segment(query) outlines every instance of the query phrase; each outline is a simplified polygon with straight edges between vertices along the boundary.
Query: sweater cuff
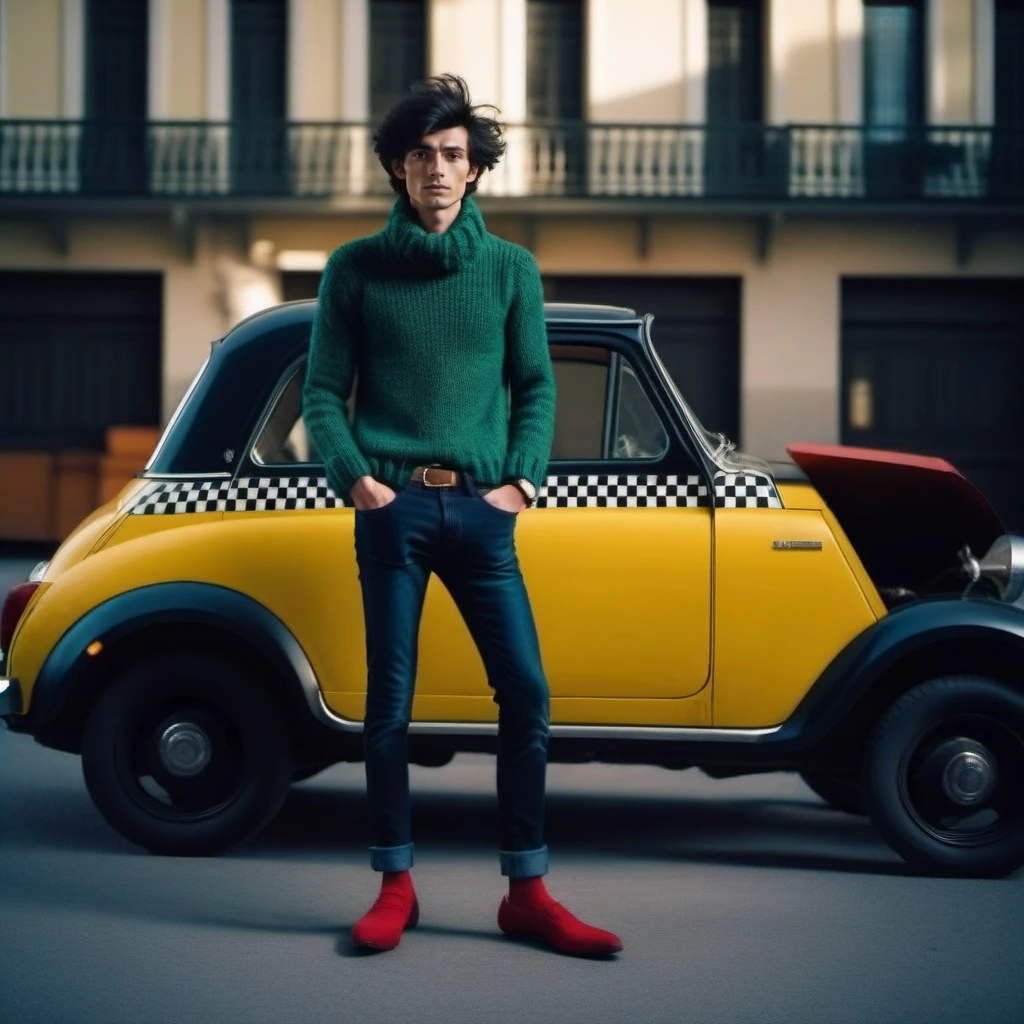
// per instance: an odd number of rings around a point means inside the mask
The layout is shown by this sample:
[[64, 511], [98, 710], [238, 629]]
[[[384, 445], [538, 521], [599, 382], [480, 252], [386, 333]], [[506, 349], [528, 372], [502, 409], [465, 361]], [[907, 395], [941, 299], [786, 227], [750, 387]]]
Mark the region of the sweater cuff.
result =
[[545, 484], [547, 467], [546, 462], [522, 452], [510, 452], [505, 461], [502, 476], [503, 481], [512, 482], [520, 478], [525, 478], [531, 481], [539, 493]]
[[365, 475], [372, 475], [371, 467], [361, 456], [353, 460], [349, 460], [342, 456], [334, 456], [327, 460], [325, 467], [328, 484], [338, 498], [346, 502], [350, 501], [350, 491], [356, 480]]

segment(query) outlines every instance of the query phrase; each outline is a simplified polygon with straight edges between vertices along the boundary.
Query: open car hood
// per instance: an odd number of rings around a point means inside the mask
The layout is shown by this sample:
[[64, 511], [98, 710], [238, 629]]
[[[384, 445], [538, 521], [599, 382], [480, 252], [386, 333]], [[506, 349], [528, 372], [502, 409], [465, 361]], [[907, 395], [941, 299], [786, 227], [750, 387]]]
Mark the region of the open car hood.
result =
[[980, 490], [949, 463], [940, 458], [864, 448], [830, 445], [790, 444], [786, 451], [805, 474], [839, 521], [876, 586], [901, 586], [926, 593], [944, 589], [962, 589], [967, 583], [951, 572], [944, 588], [939, 585], [938, 578], [958, 566], [957, 551], [967, 543], [976, 556], [984, 553], [996, 538], [1006, 532], [1002, 521]]

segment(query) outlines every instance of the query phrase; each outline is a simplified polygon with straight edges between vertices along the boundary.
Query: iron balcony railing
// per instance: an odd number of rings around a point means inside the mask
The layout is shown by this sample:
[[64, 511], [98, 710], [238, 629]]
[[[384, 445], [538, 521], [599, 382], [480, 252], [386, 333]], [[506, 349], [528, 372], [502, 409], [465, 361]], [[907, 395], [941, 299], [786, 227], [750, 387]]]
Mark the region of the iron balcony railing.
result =
[[[505, 197], [663, 197], [698, 200], [787, 200], [1019, 201], [1024, 198], [1024, 130], [950, 126], [888, 127], [829, 125], [655, 125], [563, 122], [507, 126], [508, 151], [496, 170], [483, 176], [478, 194]], [[48, 196], [117, 197], [238, 197], [314, 199], [391, 195], [388, 181], [372, 150], [372, 125], [351, 123], [285, 122], [260, 123], [36, 121], [0, 119], [0, 199]]]

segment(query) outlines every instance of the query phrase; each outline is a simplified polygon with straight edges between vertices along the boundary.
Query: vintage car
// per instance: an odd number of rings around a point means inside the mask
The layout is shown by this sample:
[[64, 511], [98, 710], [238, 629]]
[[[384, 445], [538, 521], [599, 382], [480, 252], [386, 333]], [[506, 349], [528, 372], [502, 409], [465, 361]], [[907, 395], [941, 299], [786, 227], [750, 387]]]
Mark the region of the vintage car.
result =
[[[948, 463], [936, 458], [838, 446], [790, 445], [791, 463], [767, 463], [703, 428], [667, 371], [652, 340], [653, 317], [619, 307], [548, 304], [546, 314], [557, 392], [556, 432], [548, 473], [537, 506], [518, 513], [516, 547], [535, 613], [551, 696], [550, 760], [697, 767], [715, 777], [779, 770], [796, 771], [838, 808], [867, 813], [892, 847], [920, 871], [1003, 876], [1024, 864], [1024, 540], [1007, 532], [982, 494]], [[249, 840], [277, 813], [290, 783], [338, 762], [361, 762], [366, 650], [349, 499], [333, 493], [301, 420], [301, 392], [315, 302], [299, 300], [248, 317], [215, 343], [143, 470], [7, 595], [2, 611], [0, 709], [8, 726], [51, 748], [80, 753], [90, 797], [114, 829], [143, 848], [162, 854], [214, 854]], [[446, 589], [432, 576], [422, 617], [417, 687], [409, 736], [411, 762], [440, 767], [457, 752], [495, 750], [497, 709], [477, 650]]]

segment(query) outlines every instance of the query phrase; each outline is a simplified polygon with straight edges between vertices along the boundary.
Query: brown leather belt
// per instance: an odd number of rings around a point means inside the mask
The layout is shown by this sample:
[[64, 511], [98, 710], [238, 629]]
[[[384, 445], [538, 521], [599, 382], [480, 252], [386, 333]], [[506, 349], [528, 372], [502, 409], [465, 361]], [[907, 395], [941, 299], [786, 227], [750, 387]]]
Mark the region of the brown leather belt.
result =
[[433, 465], [428, 466], [418, 466], [413, 470], [410, 480], [421, 483], [426, 487], [453, 487], [459, 485], [459, 472], [455, 470]]

